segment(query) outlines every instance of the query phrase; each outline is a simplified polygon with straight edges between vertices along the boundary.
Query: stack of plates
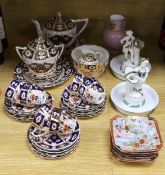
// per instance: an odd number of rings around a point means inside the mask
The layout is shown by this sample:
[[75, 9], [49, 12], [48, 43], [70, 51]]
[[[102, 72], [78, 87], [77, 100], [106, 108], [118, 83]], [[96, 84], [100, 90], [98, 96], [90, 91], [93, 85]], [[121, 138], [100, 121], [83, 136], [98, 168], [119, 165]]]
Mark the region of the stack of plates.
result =
[[22, 63], [22, 62], [17, 65], [14, 72], [14, 77], [16, 77], [18, 79], [27, 81], [31, 83], [34, 83], [39, 86], [43, 88], [53, 87], [59, 85], [63, 83], [71, 76], [73, 71], [70, 62], [68, 61], [64, 58], [63, 61], [58, 62], [56, 68], [56, 72], [50, 77], [46, 77], [48, 76], [41, 78], [43, 79], [36, 77], [38, 76], [31, 75], [28, 68], [26, 64]]
[[[95, 88], [98, 88], [98, 96], [100, 92], [102, 94], [104, 99], [99, 103], [95, 103], [89, 102], [83, 97], [83, 92], [84, 94], [85, 93], [85, 89], [84, 92], [81, 90], [84, 88], [88, 89], [88, 87], [87, 85], [77, 84], [74, 82], [66, 88], [64, 90], [61, 97], [61, 107], [65, 109], [74, 116], [80, 118], [90, 118], [95, 117], [102, 113], [105, 107], [106, 100], [106, 96], [104, 96], [104, 90], [100, 83], [98, 83], [95, 79], [91, 78], [86, 78], [84, 81], [86, 80], [86, 82], [90, 82], [89, 79], [93, 79], [91, 80], [96, 84]], [[79, 76], [83, 75], [81, 74], [76, 74], [75, 77], [78, 75]]]
[[[66, 118], [61, 119], [62, 114], [64, 110], [58, 109], [51, 109], [51, 106], [45, 105], [44, 105], [42, 109], [38, 112], [35, 119], [34, 119], [32, 124], [29, 129], [27, 134], [29, 145], [32, 151], [36, 154], [42, 157], [50, 159], [54, 159], [63, 157], [68, 155], [72, 153], [78, 145], [80, 137], [80, 128], [78, 123], [75, 118]], [[71, 115], [66, 113], [67, 117]], [[63, 126], [63, 130], [62, 132], [62, 128]]]
[[111, 121], [110, 123], [111, 127], [110, 132], [111, 150], [113, 157], [114, 157], [120, 161], [125, 162], [150, 162], [154, 160], [154, 159], [158, 157], [158, 152], [161, 148], [163, 144], [162, 141], [159, 130], [157, 121], [153, 118], [148, 116], [149, 117], [132, 116], [128, 116], [126, 117], [114, 117]]
[[[12, 81], [6, 91], [4, 105], [7, 112], [9, 114], [14, 118], [21, 121], [28, 121], [32, 120], [34, 116], [44, 103], [45, 104], [51, 104], [53, 100], [53, 98], [49, 93], [42, 89], [40, 87], [33, 84], [16, 79]], [[30, 98], [32, 98], [31, 101], [31, 103], [33, 99], [34, 103], [34, 104], [30, 103]], [[42, 100], [37, 102], [38, 99]], [[35, 100], [37, 103], [35, 105]], [[40, 96], [41, 98], [38, 97]]]

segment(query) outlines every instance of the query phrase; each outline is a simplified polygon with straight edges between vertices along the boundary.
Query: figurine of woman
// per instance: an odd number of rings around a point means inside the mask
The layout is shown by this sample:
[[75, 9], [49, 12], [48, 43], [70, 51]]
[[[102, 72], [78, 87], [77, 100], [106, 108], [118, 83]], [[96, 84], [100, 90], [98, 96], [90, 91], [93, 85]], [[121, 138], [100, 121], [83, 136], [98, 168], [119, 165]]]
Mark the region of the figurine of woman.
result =
[[142, 86], [146, 80], [148, 76], [149, 70], [149, 66], [148, 68], [149, 61], [145, 59], [141, 62], [140, 66], [136, 67], [137, 68], [127, 67], [125, 69], [125, 76], [127, 81], [126, 84], [126, 93], [124, 97], [124, 100], [130, 104], [132, 103], [134, 105], [133, 103], [138, 103], [142, 105], [145, 102], [143, 96], [143, 91]]

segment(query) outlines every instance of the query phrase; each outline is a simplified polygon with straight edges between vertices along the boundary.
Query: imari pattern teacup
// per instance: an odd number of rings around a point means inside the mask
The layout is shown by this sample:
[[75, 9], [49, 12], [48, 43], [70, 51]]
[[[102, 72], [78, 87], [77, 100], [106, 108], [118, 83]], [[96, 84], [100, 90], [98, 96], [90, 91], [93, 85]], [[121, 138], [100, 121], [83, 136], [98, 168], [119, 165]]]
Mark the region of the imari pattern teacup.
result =
[[96, 104], [100, 104], [101, 103], [105, 100], [105, 95], [106, 97], [104, 90], [98, 81], [93, 78], [85, 77], [84, 75], [77, 73], [74, 78], [73, 83], [71, 85], [72, 91], [78, 91], [84, 100], [85, 100], [90, 103]]

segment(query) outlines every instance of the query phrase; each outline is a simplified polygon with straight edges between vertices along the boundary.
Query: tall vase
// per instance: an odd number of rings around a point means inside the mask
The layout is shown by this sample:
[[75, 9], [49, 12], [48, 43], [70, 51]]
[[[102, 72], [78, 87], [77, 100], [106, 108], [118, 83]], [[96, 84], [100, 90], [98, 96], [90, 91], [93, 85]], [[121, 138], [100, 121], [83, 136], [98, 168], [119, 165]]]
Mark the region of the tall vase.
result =
[[111, 53], [117, 53], [121, 52], [122, 48], [122, 45], [120, 41], [125, 35], [125, 20], [124, 16], [118, 14], [114, 14], [110, 16], [110, 24], [109, 26], [105, 28], [103, 35], [103, 37], [104, 41], [108, 48]]

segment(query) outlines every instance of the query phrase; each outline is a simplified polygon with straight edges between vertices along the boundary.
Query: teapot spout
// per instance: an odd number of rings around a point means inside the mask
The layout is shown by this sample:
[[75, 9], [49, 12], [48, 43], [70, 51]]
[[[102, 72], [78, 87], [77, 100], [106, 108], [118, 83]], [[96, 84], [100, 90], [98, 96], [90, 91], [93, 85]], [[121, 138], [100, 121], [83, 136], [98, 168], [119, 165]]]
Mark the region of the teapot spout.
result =
[[22, 60], [25, 61], [23, 56], [22, 55], [22, 51], [26, 50], [26, 47], [22, 47], [16, 46], [15, 48], [17, 53]]
[[41, 26], [38, 20], [34, 19], [32, 19], [32, 22], [35, 24], [38, 35], [39, 36], [43, 36], [43, 32], [41, 28]]

